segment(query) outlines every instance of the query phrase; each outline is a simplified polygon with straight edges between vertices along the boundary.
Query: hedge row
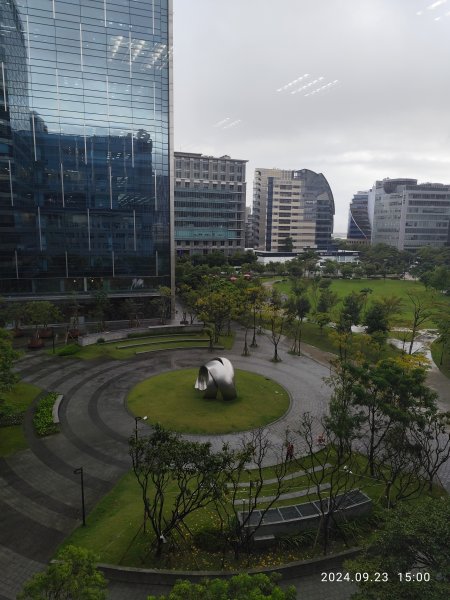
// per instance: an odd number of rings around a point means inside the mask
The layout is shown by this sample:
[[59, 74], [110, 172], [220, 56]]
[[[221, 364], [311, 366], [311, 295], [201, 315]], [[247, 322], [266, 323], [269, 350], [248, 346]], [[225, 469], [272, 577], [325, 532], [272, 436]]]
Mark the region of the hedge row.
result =
[[38, 402], [33, 419], [33, 425], [38, 436], [45, 436], [59, 431], [58, 426], [53, 421], [53, 407], [58, 395], [56, 392], [50, 392]]

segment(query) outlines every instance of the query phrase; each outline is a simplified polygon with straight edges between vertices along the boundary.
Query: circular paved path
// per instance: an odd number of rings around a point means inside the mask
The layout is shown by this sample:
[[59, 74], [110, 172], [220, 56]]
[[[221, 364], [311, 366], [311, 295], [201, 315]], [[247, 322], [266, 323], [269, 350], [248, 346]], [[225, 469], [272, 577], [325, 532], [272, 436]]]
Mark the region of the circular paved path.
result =
[[[84, 467], [87, 511], [91, 509], [130, 467], [127, 440], [134, 430], [134, 417], [127, 412], [124, 402], [128, 390], [138, 382], [154, 374], [175, 369], [197, 367], [212, 356], [205, 350], [160, 351], [132, 361], [82, 361], [74, 359], [63, 360], [41, 355], [28, 355], [18, 363], [23, 380], [65, 395], [60, 409], [61, 433], [40, 440], [33, 435], [30, 411], [24, 425], [30, 449], [0, 461], [0, 600], [15, 598], [25, 581], [35, 572], [44, 568], [45, 564], [54, 554], [57, 547], [80, 522], [80, 497], [79, 478], [72, 473], [79, 465]], [[268, 428], [275, 453], [268, 457], [268, 463], [276, 460], [275, 454], [282, 451], [287, 427], [293, 429], [302, 412], [308, 411], [317, 416], [323, 414], [330, 393], [322, 379], [329, 374], [325, 353], [311, 357], [293, 357], [287, 354], [287, 344], [281, 345], [283, 361], [276, 364], [269, 361], [274, 349], [265, 336], [258, 336], [259, 347], [248, 357], [241, 357], [242, 333], [238, 333], [233, 351], [221, 351], [236, 367], [256, 372], [274, 379], [286, 388], [291, 396], [291, 407], [286, 415]], [[302, 579], [300, 587], [303, 591], [309, 587], [308, 595], [302, 594], [302, 600], [314, 600], [326, 594], [331, 599], [348, 598], [349, 588], [324, 590], [315, 577]], [[118, 585], [110, 585], [109, 598], [144, 599], [151, 589], [127, 588], [126, 592]], [[190, 436], [209, 441], [217, 449], [227, 440], [232, 446], [240, 442], [241, 433], [222, 436]], [[145, 423], [139, 423], [140, 428], [144, 433]], [[321, 364], [317, 358], [326, 362]]]

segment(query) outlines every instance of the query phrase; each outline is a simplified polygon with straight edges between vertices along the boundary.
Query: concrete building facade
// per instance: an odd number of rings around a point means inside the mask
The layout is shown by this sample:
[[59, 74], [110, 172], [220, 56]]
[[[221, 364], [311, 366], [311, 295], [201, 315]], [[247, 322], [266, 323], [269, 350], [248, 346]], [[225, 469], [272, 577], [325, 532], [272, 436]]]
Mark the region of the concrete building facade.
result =
[[307, 247], [327, 250], [331, 244], [335, 208], [332, 191], [324, 176], [307, 169], [297, 171], [276, 169], [255, 169], [253, 203], [253, 225], [254, 247], [259, 250], [274, 251], [282, 251], [286, 249], [286, 238], [292, 239], [292, 251], [300, 251]]
[[246, 160], [231, 159], [228, 155], [220, 157], [207, 156], [197, 153], [175, 152], [175, 179], [174, 192], [175, 214], [175, 244], [177, 255], [207, 254], [216, 250], [228, 255], [244, 250], [245, 240]]
[[371, 240], [372, 244], [383, 243], [394, 246], [400, 250], [415, 249], [425, 246], [443, 247], [450, 244], [450, 185], [438, 183], [428, 183], [418, 184], [417, 179], [385, 179], [381, 181], [377, 181], [371, 191], [373, 198], [373, 220]]

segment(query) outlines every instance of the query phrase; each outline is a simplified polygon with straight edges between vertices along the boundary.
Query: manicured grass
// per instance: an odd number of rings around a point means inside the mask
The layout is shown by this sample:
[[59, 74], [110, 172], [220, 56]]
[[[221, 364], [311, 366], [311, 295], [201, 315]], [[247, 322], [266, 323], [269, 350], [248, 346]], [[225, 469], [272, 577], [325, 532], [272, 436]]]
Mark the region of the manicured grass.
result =
[[8, 407], [15, 412], [25, 412], [34, 399], [41, 391], [40, 387], [21, 381], [14, 385], [11, 391], [2, 394], [2, 400], [4, 400], [6, 408]]
[[[432, 305], [436, 305], [436, 302], [448, 304], [450, 311], [450, 297], [431, 290], [427, 290], [421, 282], [416, 281], [394, 280], [388, 279], [384, 280], [360, 279], [353, 279], [349, 280], [339, 279], [333, 279], [331, 285], [331, 290], [337, 293], [340, 298], [344, 297], [352, 292], [359, 292], [363, 289], [368, 288], [373, 291], [367, 295], [367, 305], [375, 300], [379, 300], [383, 297], [399, 296], [403, 301], [403, 308], [401, 313], [395, 317], [395, 321], [398, 326], [410, 326], [412, 319], [412, 304], [407, 294], [412, 293], [416, 295]], [[289, 294], [291, 290], [291, 285], [289, 281], [283, 281], [282, 283], [276, 284], [276, 288], [285, 294]], [[424, 323], [423, 328], [429, 327], [433, 327], [433, 322], [430, 320]]]
[[[159, 561], [155, 558], [149, 546], [152, 538], [152, 530], [147, 523], [148, 535], [142, 533], [142, 503], [141, 492], [134, 475], [130, 470], [101, 501], [88, 516], [87, 527], [80, 527], [64, 542], [92, 549], [99, 557], [100, 562], [147, 568], [171, 568], [179, 570], [223, 569], [220, 549], [201, 550], [188, 535], [179, 551], [167, 554]], [[382, 526], [382, 517], [386, 510], [379, 503], [384, 494], [385, 486], [383, 482], [366, 477], [356, 478], [354, 487], [361, 489], [372, 498], [375, 506], [371, 514], [353, 521], [353, 526], [345, 543], [355, 546], [365, 543], [371, 538], [374, 530]], [[316, 531], [314, 530], [310, 542], [272, 547], [267, 551], [257, 552], [252, 557], [252, 566], [269, 566], [318, 556], [321, 552], [320, 543], [314, 551], [312, 545]], [[212, 508], [209, 506], [190, 515], [187, 520], [187, 525], [194, 536], [202, 530], [218, 530], [217, 518]], [[301, 503], [316, 499], [316, 494], [310, 496], [278, 501], [275, 506], [283, 506]], [[287, 484], [291, 490], [304, 489], [308, 486], [307, 479], [304, 475]], [[229, 553], [226, 558], [226, 568], [233, 569], [247, 566], [242, 563], [235, 563]], [[164, 509], [169, 513], [174, 491], [169, 487]], [[274, 476], [273, 467], [263, 469], [263, 479], [269, 479]], [[274, 487], [269, 483], [263, 487], [262, 495], [270, 495]], [[288, 467], [288, 472], [297, 471], [300, 467], [293, 461]], [[333, 550], [338, 551], [344, 548], [339, 540], [333, 543]], [[243, 481], [256, 478], [250, 471], [243, 474]], [[442, 495], [441, 488], [434, 488], [431, 495], [435, 497]], [[361, 469], [363, 472], [366, 459], [360, 456]], [[395, 499], [395, 487], [390, 498]], [[418, 499], [413, 499], [408, 502], [416, 503]], [[323, 483], [329, 480], [326, 474]]]
[[[2, 397], [4, 401], [3, 410], [8, 414], [14, 416], [15, 414], [20, 421], [20, 416], [26, 411], [36, 397], [42, 391], [39, 387], [23, 382], [17, 382], [11, 391], [3, 393]], [[24, 449], [28, 447], [26, 439], [21, 425], [12, 425], [4, 427], [0, 427], [0, 456], [7, 456]]]
[[28, 446], [23, 430], [21, 425], [13, 425], [15, 426], [0, 427], [0, 457], [5, 457], [27, 448]]
[[438, 341], [434, 341], [431, 346], [432, 357], [435, 364], [436, 364], [443, 374], [450, 378], [450, 349], [448, 346], [442, 358], [442, 363], [441, 365], [442, 346]]
[[193, 388], [198, 374], [198, 369], [184, 369], [155, 376], [141, 382], [132, 389], [128, 396], [128, 406], [136, 416], [148, 415], [150, 422], [162, 424], [166, 428], [179, 432], [221, 434], [252, 429], [274, 421], [285, 413], [289, 406], [289, 395], [280, 385], [265, 377], [245, 371], [237, 370], [235, 376], [238, 397], [231, 401], [223, 401], [220, 396], [214, 400], [205, 400], [201, 392]]
[[[136, 338], [120, 340], [106, 343], [94, 344], [82, 347], [71, 344], [57, 350], [58, 356], [68, 356], [87, 360], [101, 358], [106, 358], [118, 360], [128, 359], [135, 357], [137, 352], [164, 350], [180, 348], [192, 348], [203, 347], [208, 348], [209, 344], [209, 339], [206, 335], [197, 334], [185, 334], [178, 336], [156, 336], [147, 338], [143, 341]], [[230, 336], [221, 336], [218, 345], [228, 349], [232, 347], [234, 339], [234, 335]]]

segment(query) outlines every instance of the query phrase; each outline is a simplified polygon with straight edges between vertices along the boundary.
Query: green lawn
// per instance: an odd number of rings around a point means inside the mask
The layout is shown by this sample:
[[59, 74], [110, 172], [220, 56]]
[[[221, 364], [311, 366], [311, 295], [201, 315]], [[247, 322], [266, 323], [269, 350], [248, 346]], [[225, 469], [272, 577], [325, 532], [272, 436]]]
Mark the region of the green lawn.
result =
[[13, 425], [15, 426], [0, 427], [0, 457], [5, 457], [27, 448], [28, 446], [23, 430], [21, 425]]
[[148, 415], [150, 422], [162, 424], [166, 428], [179, 432], [221, 434], [252, 429], [274, 421], [285, 413], [289, 406], [289, 395], [279, 384], [261, 375], [236, 369], [235, 379], [238, 396], [234, 401], [224, 401], [220, 397], [214, 400], [205, 400], [201, 392], [193, 388], [198, 374], [197, 368], [169, 372], [152, 377], [137, 384], [128, 394], [128, 405], [133, 414], [140, 416]]
[[5, 392], [2, 396], [2, 400], [4, 400], [5, 406], [10, 408], [16, 412], [25, 412], [34, 399], [41, 391], [39, 387], [25, 382], [21, 382], [16, 383], [11, 391]]
[[[180, 551], [165, 556], [159, 563], [149, 548], [152, 534], [146, 535], [142, 534], [142, 501], [140, 488], [137, 483], [134, 474], [130, 471], [116, 485], [110, 493], [101, 500], [88, 517], [86, 527], [80, 527], [64, 542], [92, 549], [99, 557], [100, 562], [147, 568], [171, 568], [180, 570], [222, 569], [220, 549], [203, 550], [197, 545], [192, 545], [192, 540], [188, 536]], [[371, 497], [375, 505], [373, 513], [354, 521], [346, 543], [356, 546], [367, 541], [383, 520], [378, 518], [386, 511], [379, 502], [385, 490], [383, 482], [365, 477], [355, 479], [355, 486], [361, 489]], [[320, 554], [321, 550], [320, 545], [313, 551], [312, 542], [299, 545], [294, 542], [291, 546], [274, 547], [265, 552], [255, 553], [252, 557], [252, 566], [269, 566], [307, 558]], [[190, 531], [194, 534], [206, 529], [214, 529], [218, 528], [217, 517], [209, 506], [192, 514], [186, 521]], [[309, 485], [305, 476], [294, 479], [287, 484], [290, 491], [304, 489]], [[275, 506], [293, 505], [315, 499], [316, 494], [310, 496], [278, 501]], [[173, 499], [174, 488], [169, 488], [165, 510], [170, 512], [170, 505]], [[274, 475], [273, 468], [265, 468], [262, 476], [268, 480]], [[235, 564], [228, 553], [227, 560], [227, 568], [238, 568], [243, 565]], [[274, 491], [271, 483], [263, 487], [263, 495], [269, 495]], [[296, 471], [300, 468], [293, 462], [288, 467], [288, 472]], [[336, 541], [333, 548], [336, 552], [343, 548], [342, 542]], [[435, 488], [431, 494], [436, 497], [442, 494], [442, 489]], [[244, 473], [243, 481], [256, 477], [249, 472]], [[361, 457], [362, 470], [366, 459]], [[391, 498], [395, 498], [395, 491], [393, 487]], [[315, 533], [310, 538], [314, 541]], [[328, 480], [325, 474], [324, 483]], [[241, 497], [245, 497], [244, 490]]]
[[[36, 397], [41, 391], [39, 387], [23, 382], [17, 382], [11, 391], [3, 393], [2, 398], [4, 401], [3, 408], [6, 412], [16, 414], [24, 413], [28, 408]], [[21, 450], [25, 449], [28, 445], [21, 425], [11, 425], [13, 426], [0, 427], [0, 456], [7, 456]]]
[[[413, 293], [432, 305], [436, 305], [436, 302], [447, 304], [450, 311], [450, 297], [431, 290], [427, 290], [421, 282], [415, 281], [394, 280], [388, 279], [384, 280], [380, 279], [375, 280], [369, 279], [353, 279], [349, 280], [339, 279], [333, 279], [331, 286], [332, 291], [336, 292], [341, 298], [353, 292], [359, 292], [363, 289], [368, 288], [372, 290], [367, 299], [368, 305], [371, 301], [381, 299], [382, 297], [399, 296], [403, 301], [403, 309], [401, 314], [396, 317], [396, 324], [399, 326], [407, 326], [411, 324], [412, 316], [412, 305], [407, 295], [409, 293]], [[291, 291], [291, 283], [287, 280], [276, 284], [276, 288], [287, 295]], [[434, 323], [430, 320], [424, 324], [424, 327], [432, 327]]]
[[[448, 346], [443, 356], [442, 355], [442, 346], [439, 342], [435, 341], [431, 346], [431, 350], [434, 363], [436, 364], [443, 374], [450, 378], [450, 349]], [[442, 357], [442, 364], [441, 363], [441, 355]]]
[[[72, 344], [68, 347], [62, 347], [57, 350], [56, 354], [60, 356], [66, 356], [89, 360], [91, 359], [106, 358], [120, 360], [132, 358], [142, 352], [163, 350], [181, 348], [191, 348], [202, 347], [207, 348], [209, 345], [209, 337], [196, 333], [168, 336], [151, 336], [144, 338], [132, 338], [105, 343], [98, 344], [98, 343], [83, 347]], [[228, 349], [232, 347], [234, 339], [233, 335], [229, 336], [221, 336], [217, 345]]]

